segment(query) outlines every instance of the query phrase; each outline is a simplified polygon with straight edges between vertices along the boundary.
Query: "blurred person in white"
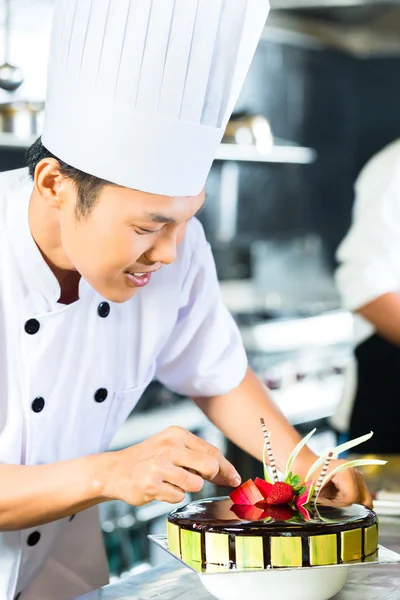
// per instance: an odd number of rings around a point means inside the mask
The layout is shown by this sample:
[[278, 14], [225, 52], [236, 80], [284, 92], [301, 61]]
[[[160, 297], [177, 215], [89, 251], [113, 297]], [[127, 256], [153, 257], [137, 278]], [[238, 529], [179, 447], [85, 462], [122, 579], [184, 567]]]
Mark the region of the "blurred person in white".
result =
[[354, 313], [354, 333], [355, 343], [354, 360], [348, 368], [344, 393], [337, 412], [332, 421], [334, 428], [342, 435], [355, 437], [373, 429], [375, 435], [362, 447], [365, 453], [400, 454], [400, 195], [400, 139], [386, 147], [373, 157], [362, 170], [355, 184], [355, 202], [351, 228], [339, 248], [337, 254], [339, 265], [336, 274], [336, 281], [345, 307]]

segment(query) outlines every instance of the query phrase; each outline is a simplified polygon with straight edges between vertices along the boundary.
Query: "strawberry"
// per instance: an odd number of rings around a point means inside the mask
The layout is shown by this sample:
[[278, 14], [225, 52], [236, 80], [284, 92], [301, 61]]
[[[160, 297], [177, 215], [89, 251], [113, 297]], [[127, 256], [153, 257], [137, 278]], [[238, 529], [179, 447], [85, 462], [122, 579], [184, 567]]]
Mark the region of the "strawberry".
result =
[[290, 484], [283, 482], [276, 482], [273, 486], [266, 500], [267, 505], [273, 505], [271, 506], [290, 504], [288, 503], [292, 502], [295, 496], [295, 492]]
[[276, 521], [287, 521], [294, 517], [295, 513], [290, 506], [268, 506], [262, 515], [263, 520], [268, 518], [272, 519]]
[[256, 478], [254, 482], [256, 486], [263, 496], [265, 500], [267, 499], [270, 494], [272, 489], [273, 489], [273, 484], [271, 484], [259, 478]]
[[252, 480], [250, 479], [231, 492], [230, 497], [233, 503], [237, 505], [247, 505], [249, 506], [254, 505], [258, 502], [263, 501], [264, 499], [261, 493]]
[[311, 520], [311, 516], [308, 510], [303, 506], [298, 506], [297, 509], [300, 513], [306, 522]]
[[305, 484], [305, 485], [301, 494], [296, 498], [296, 502], [295, 503], [297, 508], [300, 509], [300, 507], [307, 505], [311, 498], [314, 490], [314, 481], [310, 480]]

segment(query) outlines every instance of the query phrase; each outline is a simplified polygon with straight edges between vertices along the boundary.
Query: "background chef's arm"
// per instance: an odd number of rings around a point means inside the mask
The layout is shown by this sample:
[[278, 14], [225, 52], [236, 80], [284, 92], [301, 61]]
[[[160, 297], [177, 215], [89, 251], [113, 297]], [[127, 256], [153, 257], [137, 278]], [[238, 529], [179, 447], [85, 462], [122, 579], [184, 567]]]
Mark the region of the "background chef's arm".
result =
[[37, 466], [27, 466], [0, 464], [0, 531], [10, 531], [33, 527], [69, 516], [101, 502], [102, 480], [104, 480], [104, 463], [107, 459], [106, 455], [94, 455], [73, 460], [53, 464]]
[[361, 315], [371, 323], [375, 329], [382, 337], [395, 344], [400, 346], [400, 295], [394, 292], [390, 292], [383, 295], [364, 306], [357, 311]]
[[355, 187], [355, 200], [352, 226], [339, 248], [337, 254], [339, 265], [336, 275], [337, 286], [341, 294], [344, 306], [350, 310], [361, 315], [372, 324], [377, 332], [393, 343], [400, 345], [400, 294], [400, 255], [400, 144], [397, 142], [374, 157], [360, 174]]
[[[262, 461], [263, 437], [260, 422], [260, 417], [264, 417], [267, 428], [271, 433], [271, 442], [278, 469], [284, 471], [288, 457], [301, 438], [274, 403], [267, 389], [249, 368], [243, 382], [233, 390], [223, 395], [205, 398], [192, 398], [207, 416], [231, 441], [257, 459]], [[297, 459], [295, 469], [300, 475], [305, 475], [310, 465], [315, 460], [315, 456], [310, 449], [305, 448]]]

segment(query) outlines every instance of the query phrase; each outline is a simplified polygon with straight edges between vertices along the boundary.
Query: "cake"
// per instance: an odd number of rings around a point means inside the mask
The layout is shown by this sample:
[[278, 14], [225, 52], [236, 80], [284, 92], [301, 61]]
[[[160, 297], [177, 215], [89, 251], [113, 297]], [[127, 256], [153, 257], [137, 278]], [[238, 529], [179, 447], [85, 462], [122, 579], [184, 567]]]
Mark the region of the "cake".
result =
[[329, 472], [331, 460], [346, 451], [369, 439], [373, 432], [329, 450], [322, 454], [311, 467], [303, 482], [300, 477], [292, 472], [296, 458], [313, 434], [314, 430], [300, 442], [289, 457], [284, 475], [279, 475], [276, 468], [269, 434], [261, 418], [264, 437], [264, 478], [247, 481], [234, 490], [229, 497], [213, 498], [193, 502], [170, 513], [167, 522], [167, 534], [169, 551], [198, 572], [222, 572], [228, 569], [242, 570], [296, 568], [348, 564], [372, 559], [378, 550], [378, 523], [376, 514], [364, 506], [354, 505], [348, 507], [330, 506], [321, 506], [318, 502], [321, 491], [329, 479], [343, 469], [371, 464], [380, 465], [386, 461], [363, 459], [340, 463]]
[[257, 569], [293, 567], [307, 567], [350, 563], [354, 561], [361, 562], [375, 554], [378, 547], [378, 527], [376, 514], [363, 506], [353, 505], [347, 508], [319, 507], [317, 512], [307, 520], [303, 515], [289, 507], [270, 507], [263, 510], [257, 506], [241, 511], [243, 507], [235, 505], [229, 497], [196, 501], [174, 511], [168, 517], [167, 529], [169, 550], [177, 557], [196, 570], [216, 571], [222, 567], [236, 569]]

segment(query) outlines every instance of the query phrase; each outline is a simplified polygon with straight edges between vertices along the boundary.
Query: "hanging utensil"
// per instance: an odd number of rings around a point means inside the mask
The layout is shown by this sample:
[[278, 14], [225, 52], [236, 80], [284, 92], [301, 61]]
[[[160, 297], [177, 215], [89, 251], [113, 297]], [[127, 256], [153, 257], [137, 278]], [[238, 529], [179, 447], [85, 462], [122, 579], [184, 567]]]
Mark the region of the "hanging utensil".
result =
[[5, 60], [4, 64], [0, 66], [0, 88], [4, 90], [12, 92], [18, 89], [22, 85], [24, 78], [21, 69], [9, 63], [11, 29], [11, 0], [5, 0], [5, 29], [4, 33], [5, 43]]

